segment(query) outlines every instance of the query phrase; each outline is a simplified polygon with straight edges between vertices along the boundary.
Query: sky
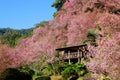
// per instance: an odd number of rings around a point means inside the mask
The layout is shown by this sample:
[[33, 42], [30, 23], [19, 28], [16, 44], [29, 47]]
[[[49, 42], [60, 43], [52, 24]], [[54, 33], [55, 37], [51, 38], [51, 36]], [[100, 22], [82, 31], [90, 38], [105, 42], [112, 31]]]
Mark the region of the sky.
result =
[[51, 7], [51, 4], [56, 0], [0, 0], [0, 28], [6, 28], [21, 29], [27, 29], [35, 26], [35, 24], [36, 24], [43, 21], [48, 21], [53, 19], [53, 16], [52, 16], [55, 11], [55, 8]]

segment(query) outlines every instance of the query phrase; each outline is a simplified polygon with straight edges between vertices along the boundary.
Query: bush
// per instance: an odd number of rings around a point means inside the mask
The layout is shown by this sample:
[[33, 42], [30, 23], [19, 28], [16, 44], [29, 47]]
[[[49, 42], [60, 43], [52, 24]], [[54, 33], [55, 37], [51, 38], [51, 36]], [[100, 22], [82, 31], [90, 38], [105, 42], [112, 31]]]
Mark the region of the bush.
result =
[[76, 63], [75, 65], [75, 69], [78, 75], [79, 76], [83, 76], [87, 73], [87, 69], [85, 65], [81, 62], [80, 63]]
[[65, 80], [72, 76], [72, 75], [76, 75], [76, 71], [75, 70], [73, 67], [69, 67], [67, 68], [62, 72], [62, 76], [64, 80]]
[[32, 78], [32, 76], [27, 73], [23, 72], [21, 72], [17, 69], [13, 68], [9, 68], [5, 70], [0, 76], [0, 80], [31, 80]]
[[77, 78], [83, 76], [85, 76], [88, 72], [86, 67], [81, 61], [80, 63], [72, 64], [71, 64], [64, 69], [64, 71], [62, 71], [62, 76], [64, 80], [68, 79], [69, 78]]
[[26, 73], [32, 76], [36, 73], [35, 72], [27, 66], [24, 66], [20, 68], [19, 71], [22, 72]]

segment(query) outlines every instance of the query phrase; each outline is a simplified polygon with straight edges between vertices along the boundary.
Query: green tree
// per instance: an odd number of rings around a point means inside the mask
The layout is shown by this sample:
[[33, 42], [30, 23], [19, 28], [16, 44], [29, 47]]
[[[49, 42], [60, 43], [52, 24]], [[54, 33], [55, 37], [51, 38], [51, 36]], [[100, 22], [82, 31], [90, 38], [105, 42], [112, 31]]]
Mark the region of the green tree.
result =
[[6, 44], [12, 47], [15, 47], [17, 43], [20, 39], [28, 37], [32, 35], [33, 29], [33, 28], [28, 29], [16, 30], [8, 28], [1, 28], [0, 31], [0, 38], [2, 43], [5, 44]]
[[62, 8], [63, 5], [66, 1], [67, 0], [56, 0], [51, 6], [56, 8], [57, 12], [58, 11]]

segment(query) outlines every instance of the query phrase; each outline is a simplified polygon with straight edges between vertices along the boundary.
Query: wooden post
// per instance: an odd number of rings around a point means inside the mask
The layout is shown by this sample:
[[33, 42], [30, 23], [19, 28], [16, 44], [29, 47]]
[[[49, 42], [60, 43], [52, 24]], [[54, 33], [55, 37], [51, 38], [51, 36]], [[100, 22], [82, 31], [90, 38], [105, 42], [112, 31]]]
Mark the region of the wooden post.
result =
[[65, 57], [65, 52], [63, 50], [61, 53], [61, 58], [64, 59]]
[[68, 61], [69, 59], [69, 65], [71, 63], [70, 58], [70, 51], [68, 51], [68, 59], [69, 57]]
[[59, 57], [61, 61], [64, 61], [65, 57], [65, 55], [64, 51], [61, 51], [60, 56], [61, 57]]
[[83, 47], [83, 59], [85, 56], [85, 47]]
[[80, 62], [80, 52], [78, 48], [78, 62]]
[[82, 58], [82, 51], [80, 50], [79, 49], [80, 53], [80, 58]]

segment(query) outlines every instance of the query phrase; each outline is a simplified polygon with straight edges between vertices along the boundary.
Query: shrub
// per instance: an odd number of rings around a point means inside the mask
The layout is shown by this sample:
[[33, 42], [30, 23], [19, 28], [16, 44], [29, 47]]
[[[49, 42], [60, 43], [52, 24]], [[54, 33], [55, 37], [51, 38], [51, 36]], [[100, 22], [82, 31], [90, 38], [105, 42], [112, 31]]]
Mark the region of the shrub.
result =
[[68, 79], [69, 78], [74, 78], [72, 77], [77, 78], [83, 76], [84, 77], [88, 72], [86, 67], [81, 61], [80, 63], [72, 64], [71, 64], [64, 69], [64, 71], [62, 71], [62, 76], [64, 80]]
[[0, 80], [31, 80], [32, 78], [32, 76], [27, 73], [23, 72], [20, 72], [18, 69], [14, 68], [9, 68], [5, 70], [0, 76]]
[[83, 76], [87, 73], [87, 69], [85, 65], [81, 62], [80, 63], [76, 63], [75, 65], [75, 69], [78, 75], [79, 76]]
[[33, 76], [35, 72], [27, 66], [24, 66], [19, 69], [21, 71], [19, 72], [24, 72], [31, 75], [32, 76]]
[[73, 67], [69, 67], [67, 68], [62, 72], [62, 76], [64, 80], [69, 78], [70, 76], [75, 75], [76, 75], [76, 72], [74, 68]]

